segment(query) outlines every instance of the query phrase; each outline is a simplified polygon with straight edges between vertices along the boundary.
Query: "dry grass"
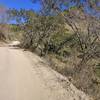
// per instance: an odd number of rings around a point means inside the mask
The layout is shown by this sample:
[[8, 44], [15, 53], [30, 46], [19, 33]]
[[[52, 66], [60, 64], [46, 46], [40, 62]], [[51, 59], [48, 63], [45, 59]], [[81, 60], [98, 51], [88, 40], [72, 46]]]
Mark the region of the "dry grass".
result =
[[90, 95], [94, 97], [94, 100], [100, 100], [100, 78], [98, 77], [100, 74], [100, 70], [98, 69], [95, 70], [95, 66], [94, 64], [99, 62], [99, 60], [90, 60], [92, 61], [88, 62], [88, 66], [83, 70], [79, 73], [77, 75], [74, 69], [75, 67], [78, 63], [79, 63], [80, 59], [76, 57], [75, 56], [75, 55], [68, 57], [66, 59], [53, 54], [49, 54], [46, 58], [46, 59], [52, 68], [65, 76], [67, 76], [69, 80], [70, 81], [79, 89]]

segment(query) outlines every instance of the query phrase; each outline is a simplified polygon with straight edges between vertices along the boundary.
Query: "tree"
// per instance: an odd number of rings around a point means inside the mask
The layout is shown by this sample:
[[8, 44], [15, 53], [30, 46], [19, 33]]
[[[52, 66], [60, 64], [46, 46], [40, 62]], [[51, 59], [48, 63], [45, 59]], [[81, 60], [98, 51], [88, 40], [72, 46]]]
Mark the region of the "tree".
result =
[[[95, 11], [95, 16], [97, 12], [98, 15], [99, 11], [99, 7], [98, 3], [99, 5], [99, 0], [37, 0], [41, 3], [42, 9], [41, 13], [42, 12], [44, 14], [49, 15], [47, 14], [52, 14], [54, 10], [58, 10], [59, 8], [60, 11], [67, 10], [71, 7], [75, 7], [76, 5], [80, 10], [80, 8], [85, 10], [86, 7], [88, 10], [88, 12], [90, 8], [94, 13]], [[38, 1], [36, 0], [31, 0], [33, 3]], [[92, 15], [92, 12], [91, 13]]]
[[[58, 17], [45, 16], [41, 16], [36, 15], [32, 16], [29, 18], [29, 20], [27, 24], [26, 23], [24, 30], [25, 28], [26, 33], [24, 37], [26, 41], [27, 39], [29, 40], [25, 42], [24, 45], [26, 48], [30, 48], [34, 50], [34, 49], [39, 48], [41, 51], [41, 55], [44, 54], [44, 55], [48, 53], [48, 51], [50, 51], [51, 42], [52, 38], [52, 36], [61, 30], [64, 29], [64, 25], [63, 23], [59, 23], [58, 20], [59, 19], [55, 19]], [[52, 49], [54, 49], [53, 47]]]
[[0, 40], [5, 40], [8, 36], [9, 28], [7, 24], [8, 24], [10, 18], [8, 12], [8, 11], [5, 7], [1, 6], [0, 9]]
[[[57, 14], [61, 14], [63, 16], [61, 17], [65, 19], [65, 23], [71, 27], [73, 31], [76, 36], [77, 40], [78, 38], [78, 43], [83, 54], [84, 55], [85, 53], [85, 55], [87, 54], [88, 55], [90, 51], [90, 50], [87, 49], [88, 52], [86, 54], [86, 48], [86, 44], [90, 45], [88, 46], [87, 47], [91, 48], [94, 47], [95, 42], [97, 41], [99, 37], [98, 35], [99, 35], [97, 31], [96, 33], [97, 28], [96, 26], [93, 26], [97, 24], [95, 24], [93, 25], [94, 21], [93, 23], [93, 20], [91, 24], [91, 19], [94, 17], [90, 18], [91, 16], [92, 15], [87, 15], [87, 13], [83, 12], [83, 9], [85, 9], [80, 7], [84, 7], [87, 5], [84, 5], [84, 2], [87, 3], [88, 7], [90, 4], [92, 8], [93, 5], [96, 5], [98, 1], [96, 0], [87, 0], [82, 2], [79, 0], [67, 0], [69, 1], [63, 0], [40, 0], [40, 1], [42, 5], [42, 11], [47, 14], [50, 14], [52, 10]], [[77, 20], [80, 19], [82, 19], [83, 16], [83, 19], [87, 21], [87, 25], [88, 29], [87, 30], [89, 35], [88, 37], [87, 33], [85, 34], [82, 32], [81, 32], [79, 27], [77, 26], [78, 24]], [[67, 12], [66, 14], [62, 12], [62, 6], [64, 6], [66, 10], [66, 6], [71, 5], [69, 4], [73, 2], [76, 3], [76, 10], [74, 9], [75, 10], [70, 10], [68, 14]], [[91, 41], [85, 41], [88, 38], [90, 38], [93, 37], [92, 40], [94, 37], [94, 40], [92, 44]], [[84, 37], [86, 37], [84, 41], [83, 37], [83, 34], [87, 36]], [[92, 37], [92, 34], [93, 32], [91, 31], [95, 31], [95, 32]], [[90, 28], [91, 25], [92, 30], [89, 30]], [[91, 42], [89, 43], [83, 43], [85, 42]], [[92, 52], [93, 53], [95, 50], [92, 51]], [[95, 27], [96, 29], [92, 28]], [[90, 53], [89, 57], [91, 55]], [[81, 58], [84, 59], [84, 58], [85, 57]], [[95, 17], [94, 19], [96, 19]], [[88, 61], [87, 59], [86, 61]], [[85, 61], [84, 63], [86, 63]]]

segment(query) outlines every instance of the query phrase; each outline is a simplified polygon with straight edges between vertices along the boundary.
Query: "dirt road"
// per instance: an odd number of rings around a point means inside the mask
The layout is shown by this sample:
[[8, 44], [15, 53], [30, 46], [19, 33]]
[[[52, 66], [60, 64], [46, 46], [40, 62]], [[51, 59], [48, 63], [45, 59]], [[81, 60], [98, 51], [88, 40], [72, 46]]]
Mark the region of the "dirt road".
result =
[[[22, 50], [16, 49], [9, 47], [0, 47], [0, 100], [90, 100], [90, 98], [84, 94], [84, 93], [77, 90], [66, 78], [49, 68], [42, 59], [35, 55], [36, 54], [27, 53]], [[66, 87], [63, 87], [64, 86]]]

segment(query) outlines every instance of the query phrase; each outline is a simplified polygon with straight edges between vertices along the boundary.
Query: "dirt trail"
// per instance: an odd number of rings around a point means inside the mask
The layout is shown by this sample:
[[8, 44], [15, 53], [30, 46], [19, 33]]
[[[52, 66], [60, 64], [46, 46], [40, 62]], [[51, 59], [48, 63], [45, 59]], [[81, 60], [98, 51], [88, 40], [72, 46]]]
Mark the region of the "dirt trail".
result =
[[29, 52], [24, 52], [23, 50], [11, 48], [12, 47], [0, 47], [0, 100], [90, 100], [90, 98], [84, 94], [84, 93], [77, 90], [67, 79], [58, 73], [48, 67], [48, 66], [41, 58], [36, 55]]

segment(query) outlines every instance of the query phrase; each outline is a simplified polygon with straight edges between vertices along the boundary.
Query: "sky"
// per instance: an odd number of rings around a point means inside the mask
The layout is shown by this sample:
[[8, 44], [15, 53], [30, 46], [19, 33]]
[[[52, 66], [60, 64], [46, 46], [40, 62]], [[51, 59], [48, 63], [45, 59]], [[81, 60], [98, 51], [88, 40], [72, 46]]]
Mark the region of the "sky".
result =
[[30, 1], [32, 0], [0, 0], [0, 6], [3, 6], [7, 8], [14, 8], [18, 9], [22, 8], [29, 9], [34, 9], [35, 11], [39, 11], [40, 10], [40, 6], [39, 2], [38, 2], [34, 4]]
[[[32, 0], [0, 0], [0, 6], [3, 6], [9, 8], [14, 8], [18, 9], [22, 8], [29, 9], [35, 9], [33, 10], [38, 11], [40, 8], [40, 3], [38, 1], [40, 0], [36, 0], [36, 3], [33, 4], [31, 1]], [[84, 0], [79, 0], [82, 2]]]
[[[32, 9], [37, 12], [39, 12], [40, 8], [41, 10], [41, 5], [38, 1], [40, 0], [35, 0], [36, 2], [34, 4], [30, 1], [32, 0], [0, 0], [0, 6], [3, 7], [1, 6], [8, 8], [13, 8], [18, 9], [22, 8], [27, 9]], [[88, 7], [87, 11], [88, 10], [87, 12], [90, 12], [91, 11]], [[87, 0], [80, 0], [82, 2]], [[98, 5], [99, 7], [100, 5], [100, 1]], [[100, 16], [100, 13], [97, 14]], [[72, 7], [72, 4], [71, 5]], [[92, 11], [92, 12], [93, 12], [94, 11]]]

